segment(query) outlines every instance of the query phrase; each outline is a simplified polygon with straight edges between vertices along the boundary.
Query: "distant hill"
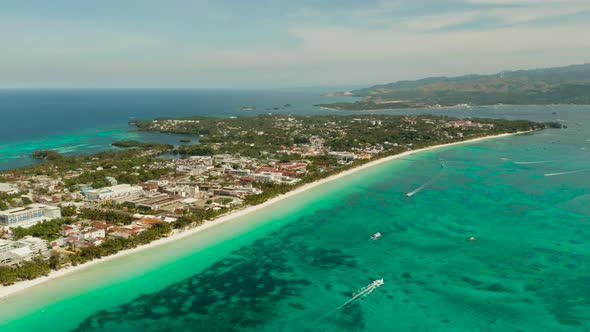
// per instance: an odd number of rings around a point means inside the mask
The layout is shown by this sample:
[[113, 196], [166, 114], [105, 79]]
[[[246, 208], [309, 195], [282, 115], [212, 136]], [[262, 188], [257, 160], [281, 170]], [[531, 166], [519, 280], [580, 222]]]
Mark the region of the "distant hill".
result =
[[571, 104], [590, 104], [590, 63], [563, 67], [513, 71], [506, 71], [491, 75], [469, 75], [457, 77], [434, 77], [411, 81], [401, 81], [350, 91], [348, 95], [364, 98], [361, 102], [351, 103], [323, 104], [318, 106], [347, 110], [404, 108], [415, 107], [451, 106], [460, 104], [479, 105], [512, 104], [520, 105]]

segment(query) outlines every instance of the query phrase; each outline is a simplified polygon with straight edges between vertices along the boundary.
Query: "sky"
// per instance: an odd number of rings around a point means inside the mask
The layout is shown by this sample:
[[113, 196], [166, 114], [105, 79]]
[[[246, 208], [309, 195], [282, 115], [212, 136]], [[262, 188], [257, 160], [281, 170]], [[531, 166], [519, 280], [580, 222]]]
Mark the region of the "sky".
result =
[[492, 73], [504, 70], [547, 67], [590, 62], [590, 0], [214, 0], [0, 0], [0, 88], [118, 88], [122, 87], [249, 88], [362, 85], [433, 76], [450, 76], [474, 73]]

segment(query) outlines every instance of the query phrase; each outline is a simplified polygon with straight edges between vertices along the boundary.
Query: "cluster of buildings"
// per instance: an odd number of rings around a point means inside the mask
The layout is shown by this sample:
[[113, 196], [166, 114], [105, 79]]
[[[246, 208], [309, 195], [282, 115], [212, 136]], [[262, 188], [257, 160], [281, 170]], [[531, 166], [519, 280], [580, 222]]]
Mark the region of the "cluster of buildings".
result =
[[479, 129], [485, 128], [490, 129], [488, 128], [492, 128], [495, 126], [493, 124], [485, 123], [474, 122], [470, 120], [457, 120], [453, 121], [449, 121], [445, 123], [445, 127], [459, 128], [463, 129], [470, 128], [481, 128]]
[[108, 238], [127, 238], [138, 235], [150, 228], [155, 224], [159, 223], [176, 221], [176, 218], [163, 218], [142, 216], [127, 225], [117, 225], [101, 221], [82, 220], [66, 225], [61, 226], [59, 238], [49, 243], [50, 248], [64, 248], [75, 247], [79, 248], [89, 246], [97, 246], [101, 244]]
[[38, 256], [45, 258], [49, 258], [49, 253], [47, 241], [41, 239], [28, 236], [16, 241], [0, 239], [0, 266], [15, 266], [25, 261], [29, 261]]
[[153, 120], [151, 126], [156, 129], [160, 131], [168, 131], [180, 128], [187, 128], [191, 126], [200, 122], [199, 120], [195, 120], [165, 119], [157, 119]]
[[100, 245], [106, 238], [106, 232], [110, 226], [108, 223], [100, 221], [95, 221], [81, 220], [68, 225], [63, 225], [60, 230], [60, 238], [50, 243], [51, 247], [62, 247], [67, 246], [82, 247], [91, 245], [94, 246]]

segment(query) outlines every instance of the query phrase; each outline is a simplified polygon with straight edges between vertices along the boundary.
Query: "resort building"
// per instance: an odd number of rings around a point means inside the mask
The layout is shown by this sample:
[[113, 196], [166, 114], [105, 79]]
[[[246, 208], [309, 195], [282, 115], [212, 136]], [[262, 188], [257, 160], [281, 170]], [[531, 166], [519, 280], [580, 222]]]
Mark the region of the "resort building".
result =
[[282, 174], [281, 173], [267, 172], [262, 172], [258, 173], [255, 173], [253, 176], [254, 180], [258, 182], [272, 182], [277, 183], [281, 182], [282, 178]]
[[91, 201], [100, 200], [106, 200], [143, 193], [143, 188], [139, 186], [132, 186], [128, 184], [122, 184], [114, 186], [97, 189], [93, 189], [85, 191], [84, 194], [86, 199]]
[[7, 183], [0, 183], [0, 193], [13, 194], [15, 194], [19, 192], [18, 188], [15, 186], [11, 184]]
[[46, 259], [49, 255], [48, 245], [46, 241], [38, 238], [28, 236], [20, 240], [14, 241], [0, 240], [0, 266], [13, 266], [19, 264], [24, 261], [32, 260], [35, 256], [40, 256]]
[[42, 204], [31, 204], [27, 206], [15, 208], [4, 211], [0, 211], [0, 226], [9, 227], [29, 227], [43, 221], [59, 218], [61, 218], [61, 211], [59, 207]]
[[358, 158], [354, 153], [348, 152], [342, 152], [332, 151], [334, 152], [329, 152], [329, 155], [336, 157], [338, 159], [342, 160], [346, 160], [350, 161], [354, 160]]

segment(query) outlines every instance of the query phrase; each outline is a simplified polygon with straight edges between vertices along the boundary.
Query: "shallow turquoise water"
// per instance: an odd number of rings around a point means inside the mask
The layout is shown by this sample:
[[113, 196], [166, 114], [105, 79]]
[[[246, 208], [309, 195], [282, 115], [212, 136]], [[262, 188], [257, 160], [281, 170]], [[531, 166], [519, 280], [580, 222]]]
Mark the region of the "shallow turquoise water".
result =
[[[248, 217], [176, 243], [97, 266], [83, 272], [37, 287], [22, 295], [0, 302], [2, 331], [35, 331], [51, 326], [54, 331], [367, 331], [582, 331], [590, 328], [590, 214], [590, 171], [550, 176], [543, 175], [590, 169], [590, 136], [581, 125], [562, 130], [553, 130], [433, 151], [379, 166], [313, 190]], [[367, 297], [319, 321], [322, 316], [346, 301], [353, 292], [378, 278], [385, 278], [385, 284]], [[404, 195], [426, 183], [430, 184], [409, 198]], [[370, 235], [380, 230], [384, 237], [371, 242]]]

